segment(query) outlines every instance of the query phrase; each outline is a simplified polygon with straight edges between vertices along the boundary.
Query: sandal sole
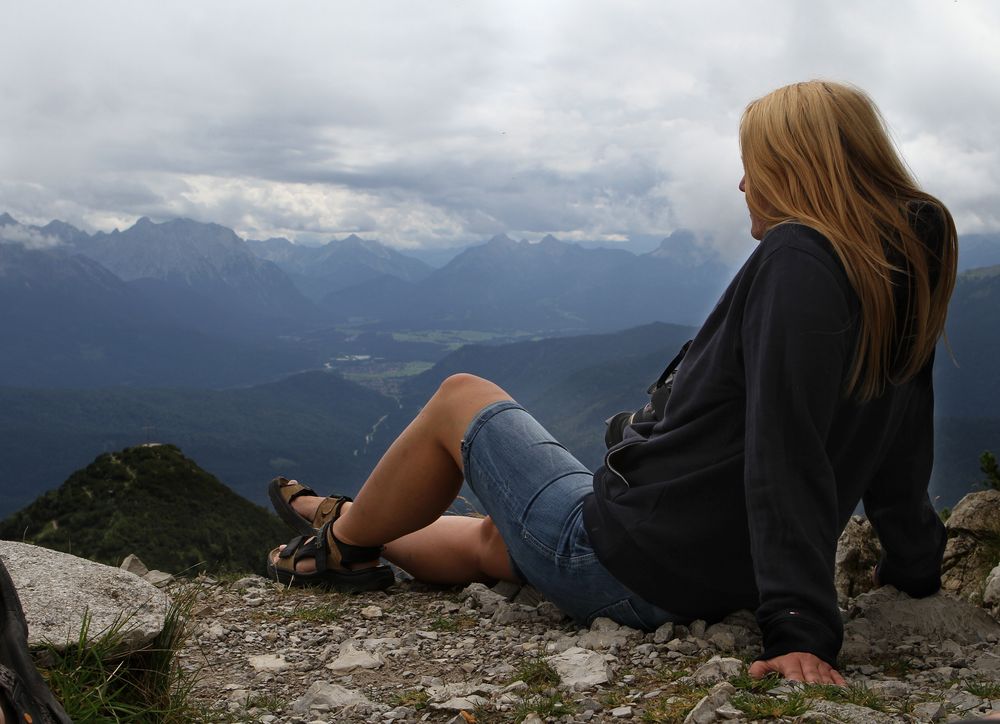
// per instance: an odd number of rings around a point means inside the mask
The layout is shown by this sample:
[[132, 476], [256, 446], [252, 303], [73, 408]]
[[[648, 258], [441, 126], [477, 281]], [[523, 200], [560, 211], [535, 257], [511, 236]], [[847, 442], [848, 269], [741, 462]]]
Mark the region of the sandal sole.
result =
[[294, 573], [278, 569], [269, 561], [267, 566], [269, 577], [283, 585], [298, 587], [313, 587], [347, 593], [384, 590], [395, 583], [395, 576], [389, 566], [382, 566], [350, 572], [327, 571], [321, 574], [306, 574]]

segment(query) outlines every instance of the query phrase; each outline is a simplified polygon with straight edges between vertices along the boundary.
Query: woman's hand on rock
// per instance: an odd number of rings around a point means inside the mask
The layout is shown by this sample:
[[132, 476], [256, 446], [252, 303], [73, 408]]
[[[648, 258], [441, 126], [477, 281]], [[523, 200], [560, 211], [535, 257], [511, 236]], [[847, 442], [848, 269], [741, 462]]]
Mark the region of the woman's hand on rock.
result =
[[802, 652], [793, 652], [767, 660], [757, 660], [749, 667], [749, 673], [752, 678], [759, 679], [773, 672], [778, 674], [786, 679], [808, 683], [840, 685], [846, 685], [845, 681], [838, 671], [814, 654]]

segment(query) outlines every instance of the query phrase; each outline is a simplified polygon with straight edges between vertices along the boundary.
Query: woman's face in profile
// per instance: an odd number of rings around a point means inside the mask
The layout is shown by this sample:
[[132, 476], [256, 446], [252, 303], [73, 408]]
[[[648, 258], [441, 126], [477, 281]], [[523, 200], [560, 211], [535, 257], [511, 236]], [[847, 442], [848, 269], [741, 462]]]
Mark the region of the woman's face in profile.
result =
[[[762, 239], [764, 234], [767, 230], [765, 222], [750, 211], [751, 225], [750, 233], [752, 237], [758, 241]], [[746, 192], [746, 180], [744, 174], [739, 183], [739, 190], [745, 194]]]

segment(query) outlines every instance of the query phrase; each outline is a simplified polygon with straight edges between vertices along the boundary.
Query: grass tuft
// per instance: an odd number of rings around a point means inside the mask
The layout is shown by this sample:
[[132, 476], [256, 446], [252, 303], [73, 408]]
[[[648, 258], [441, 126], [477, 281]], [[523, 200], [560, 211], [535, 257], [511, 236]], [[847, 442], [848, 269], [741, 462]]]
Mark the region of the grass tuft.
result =
[[550, 717], [559, 717], [576, 713], [576, 708], [573, 702], [564, 700], [561, 692], [551, 695], [545, 696], [537, 695], [526, 698], [512, 711], [514, 721], [521, 722], [530, 714], [534, 713], [544, 720]]
[[342, 615], [343, 611], [339, 606], [329, 605], [319, 605], [321, 606], [301, 607], [297, 607], [293, 610], [284, 612], [285, 617], [297, 620], [318, 623], [329, 623], [337, 621]]
[[265, 692], [248, 693], [244, 706], [245, 711], [255, 708], [271, 712], [282, 710], [288, 702], [278, 695]]
[[534, 659], [528, 661], [521, 666], [511, 679], [511, 683], [519, 680], [526, 684], [531, 692], [537, 693], [558, 685], [560, 681], [559, 675], [550, 664], [541, 659]]
[[123, 617], [93, 640], [89, 640], [91, 616], [85, 615], [77, 641], [60, 652], [50, 645], [45, 652], [46, 665], [41, 670], [56, 697], [73, 720], [83, 722], [108, 722], [135, 723], [155, 721], [171, 724], [203, 719], [204, 712], [193, 705], [191, 694], [197, 673], [181, 668], [176, 656], [188, 636], [187, 622], [193, 597], [170, 605], [162, 632], [147, 646], [138, 650], [129, 650], [125, 644], [130, 618]]
[[427, 707], [430, 696], [426, 691], [414, 689], [405, 691], [393, 696], [392, 703], [394, 707], [403, 706], [410, 707], [418, 711], [425, 709]]
[[733, 706], [743, 712], [752, 720], [761, 720], [800, 716], [808, 710], [808, 700], [802, 692], [795, 692], [783, 698], [743, 691], [735, 694], [731, 701]]
[[804, 690], [807, 696], [811, 698], [824, 699], [832, 702], [843, 703], [848, 703], [885, 713], [890, 712], [890, 707], [885, 698], [878, 693], [869, 689], [862, 682], [846, 686], [827, 685], [817, 684], [806, 684]]
[[737, 690], [750, 692], [756, 694], [762, 694], [782, 684], [783, 680], [779, 674], [773, 672], [768, 674], [760, 679], [756, 679], [750, 676], [746, 667], [740, 673], [728, 680]]
[[1000, 699], [1000, 682], [978, 681], [980, 682], [969, 681], [965, 681], [961, 684], [965, 690], [974, 695], [986, 699]]

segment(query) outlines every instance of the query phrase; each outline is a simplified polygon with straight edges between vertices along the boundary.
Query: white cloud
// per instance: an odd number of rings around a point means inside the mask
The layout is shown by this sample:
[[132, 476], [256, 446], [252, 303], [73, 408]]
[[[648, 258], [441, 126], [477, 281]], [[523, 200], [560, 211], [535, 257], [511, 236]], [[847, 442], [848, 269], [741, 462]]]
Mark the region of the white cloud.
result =
[[0, 243], [21, 245], [29, 249], [48, 249], [62, 244], [58, 238], [43, 234], [37, 230], [18, 224], [9, 224], [0, 227]]
[[750, 244], [742, 199], [734, 187], [740, 171], [735, 134], [746, 102], [786, 82], [816, 77], [854, 81], [877, 99], [918, 177], [951, 206], [962, 231], [1000, 230], [995, 201], [1000, 192], [995, 149], [1000, 134], [1000, 5], [986, 0], [896, 5], [847, 0], [800, 3], [706, 0], [700, 3], [493, 0], [468, 3], [324, 3], [98, 1], [84, 4], [42, 0], [14, 5], [0, 53], [0, 208], [37, 223], [56, 217], [91, 229], [177, 215], [221, 222], [249, 235], [328, 238], [355, 229], [400, 246], [446, 246], [503, 231], [535, 238], [544, 233], [581, 240], [661, 235], [688, 226], [733, 256]]

